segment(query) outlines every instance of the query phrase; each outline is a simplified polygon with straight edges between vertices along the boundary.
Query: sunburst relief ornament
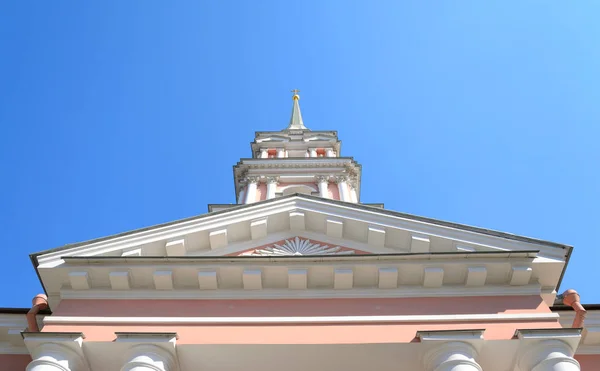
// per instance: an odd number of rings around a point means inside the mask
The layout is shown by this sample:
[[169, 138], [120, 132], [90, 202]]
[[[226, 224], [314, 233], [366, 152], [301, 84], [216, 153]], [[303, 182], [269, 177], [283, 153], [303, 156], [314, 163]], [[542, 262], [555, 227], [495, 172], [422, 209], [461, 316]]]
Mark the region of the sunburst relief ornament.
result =
[[351, 250], [342, 250], [340, 246], [332, 247], [315, 243], [314, 243], [307, 239], [300, 239], [298, 236], [293, 239], [286, 240], [282, 245], [275, 244], [272, 246], [255, 250], [248, 255], [255, 256], [295, 256], [312, 255], [351, 255], [355, 252]]

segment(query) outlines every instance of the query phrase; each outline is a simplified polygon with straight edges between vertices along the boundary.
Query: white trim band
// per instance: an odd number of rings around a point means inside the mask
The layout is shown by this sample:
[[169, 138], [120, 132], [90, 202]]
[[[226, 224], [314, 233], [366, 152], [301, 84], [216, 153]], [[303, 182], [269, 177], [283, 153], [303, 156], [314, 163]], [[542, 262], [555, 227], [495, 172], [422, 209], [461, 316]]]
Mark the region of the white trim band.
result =
[[541, 295], [541, 288], [538, 283], [517, 287], [511, 287], [504, 285], [482, 287], [478, 289], [469, 287], [457, 286], [434, 288], [425, 288], [421, 286], [407, 287], [396, 289], [352, 289], [348, 290], [322, 289], [293, 290], [283, 289], [241, 290], [232, 289], [216, 290], [194, 290], [190, 289], [160, 290], [105, 290], [101, 289], [85, 290], [62, 289], [60, 293], [61, 299], [94, 299], [105, 300], [110, 299], [119, 300], [141, 300], [145, 299], [160, 300], [203, 299], [211, 300], [234, 299], [303, 299], [326, 298], [393, 298], [438, 297], [507, 296], [518, 296]]
[[379, 316], [325, 316], [303, 317], [88, 317], [66, 316], [48, 316], [44, 318], [44, 324], [168, 324], [172, 325], [183, 324], [299, 324], [326, 323], [387, 323], [440, 322], [478, 322], [483, 321], [487, 322], [504, 321], [545, 321], [556, 320], [560, 317], [554, 313], [522, 313], [520, 314], [468, 314], [446, 315], [401, 315]]

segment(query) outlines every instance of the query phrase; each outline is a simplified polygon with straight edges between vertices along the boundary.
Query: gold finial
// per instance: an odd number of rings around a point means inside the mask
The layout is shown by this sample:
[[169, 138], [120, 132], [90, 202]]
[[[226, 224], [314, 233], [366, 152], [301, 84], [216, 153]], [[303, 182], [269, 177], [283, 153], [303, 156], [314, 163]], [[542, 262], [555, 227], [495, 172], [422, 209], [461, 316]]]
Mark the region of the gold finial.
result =
[[297, 89], [294, 89], [290, 91], [294, 94], [293, 97], [294, 100], [298, 100], [299, 99], [299, 95], [297, 94], [301, 91]]

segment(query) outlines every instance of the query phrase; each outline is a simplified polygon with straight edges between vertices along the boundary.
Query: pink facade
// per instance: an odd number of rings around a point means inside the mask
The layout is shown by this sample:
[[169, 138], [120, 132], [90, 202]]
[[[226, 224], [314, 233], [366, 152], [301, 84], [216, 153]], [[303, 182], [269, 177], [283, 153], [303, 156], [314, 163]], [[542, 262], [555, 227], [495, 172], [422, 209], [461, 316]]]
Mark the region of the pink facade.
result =
[[32, 359], [30, 355], [26, 354], [22, 355], [23, 354], [0, 354], [0, 370], [13, 371], [25, 370], [25, 369]]
[[[551, 313], [550, 308], [537, 296], [506, 296], [498, 297], [491, 296], [487, 297], [439, 298], [403, 298], [321, 299], [219, 300], [63, 300], [54, 311], [54, 315], [60, 316], [105, 317], [301, 317], [324, 316], [354, 316], [425, 315], [482, 314]], [[553, 323], [559, 324], [554, 319]]]
[[328, 186], [328, 197], [335, 200], [340, 200], [340, 195], [338, 185], [334, 183], [329, 183]]

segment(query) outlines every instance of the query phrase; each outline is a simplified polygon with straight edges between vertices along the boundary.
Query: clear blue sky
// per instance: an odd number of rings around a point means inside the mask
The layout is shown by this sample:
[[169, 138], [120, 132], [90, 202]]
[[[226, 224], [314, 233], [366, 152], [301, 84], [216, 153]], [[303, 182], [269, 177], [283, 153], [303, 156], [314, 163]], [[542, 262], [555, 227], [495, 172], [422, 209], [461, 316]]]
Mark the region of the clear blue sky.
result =
[[362, 202], [384, 202], [389, 209], [575, 245], [575, 250], [561, 289], [576, 287], [585, 303], [600, 303], [600, 293], [595, 282], [598, 260], [600, 128], [600, 3], [596, 1], [560, 2], [536, 1], [272, 1], [111, 1], [94, 2], [72, 1], [5, 1], [0, 4], [0, 113], [2, 144], [0, 148], [0, 221], [3, 243], [0, 265], [0, 306], [27, 306], [41, 288], [27, 255], [50, 248], [204, 213], [208, 203], [233, 203], [232, 165], [250, 154], [249, 145], [255, 130], [279, 130], [286, 126], [291, 107], [290, 89], [300, 88], [305, 125], [314, 130], [338, 129], [345, 156], [353, 156], [363, 165]]

